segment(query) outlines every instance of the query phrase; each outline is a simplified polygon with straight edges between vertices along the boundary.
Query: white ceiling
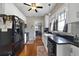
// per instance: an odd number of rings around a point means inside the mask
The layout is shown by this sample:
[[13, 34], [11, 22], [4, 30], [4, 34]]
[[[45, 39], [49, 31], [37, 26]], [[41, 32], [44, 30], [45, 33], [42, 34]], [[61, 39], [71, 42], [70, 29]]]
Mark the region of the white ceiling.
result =
[[50, 2], [51, 6], [49, 8], [48, 4], [50, 3], [42, 3], [36, 3], [37, 6], [43, 6], [43, 8], [41, 9], [36, 9], [38, 10], [37, 14], [34, 10], [29, 11], [27, 10], [31, 7], [26, 5], [25, 5], [22, 3], [15, 3], [15, 6], [26, 16], [45, 16], [43, 15], [47, 14], [54, 8], [55, 4], [56, 3], [51, 3]]

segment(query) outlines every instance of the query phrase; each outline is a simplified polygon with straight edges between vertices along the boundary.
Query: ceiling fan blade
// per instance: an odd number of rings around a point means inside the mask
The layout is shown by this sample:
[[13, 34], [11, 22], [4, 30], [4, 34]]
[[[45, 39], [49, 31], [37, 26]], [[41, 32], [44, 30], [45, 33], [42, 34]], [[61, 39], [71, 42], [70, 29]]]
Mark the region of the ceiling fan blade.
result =
[[34, 10], [37, 12], [38, 12], [36, 9]]
[[44, 8], [42, 6], [38, 6], [35, 8]]
[[23, 5], [32, 6], [26, 3], [24, 3], [25, 4]]
[[33, 8], [31, 8], [27, 11], [29, 11]]

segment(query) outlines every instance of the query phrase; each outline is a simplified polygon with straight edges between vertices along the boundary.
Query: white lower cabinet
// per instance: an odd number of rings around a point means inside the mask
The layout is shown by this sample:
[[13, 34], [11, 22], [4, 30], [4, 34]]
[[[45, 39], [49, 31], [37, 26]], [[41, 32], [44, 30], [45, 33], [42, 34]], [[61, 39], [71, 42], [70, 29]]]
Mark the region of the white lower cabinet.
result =
[[72, 51], [71, 56], [79, 56], [79, 47], [77, 47], [73, 45], [71, 45]]
[[60, 44], [62, 45], [57, 45], [57, 56], [79, 56], [79, 47], [69, 44], [62, 44], [64, 45]]
[[57, 56], [70, 56], [71, 55], [71, 51], [70, 44], [60, 44], [62, 45], [57, 45]]

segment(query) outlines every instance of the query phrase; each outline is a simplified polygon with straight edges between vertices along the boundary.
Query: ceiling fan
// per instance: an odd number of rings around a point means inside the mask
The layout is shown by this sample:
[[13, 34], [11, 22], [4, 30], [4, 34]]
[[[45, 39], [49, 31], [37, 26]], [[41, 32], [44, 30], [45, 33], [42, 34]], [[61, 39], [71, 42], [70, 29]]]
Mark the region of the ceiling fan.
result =
[[23, 4], [29, 6], [30, 6], [30, 10], [29, 8], [28, 11], [33, 10], [35, 10], [35, 12], [38, 12], [37, 9], [38, 8], [42, 9], [44, 7], [40, 6], [36, 6], [36, 3], [31, 3], [31, 5], [26, 3]]

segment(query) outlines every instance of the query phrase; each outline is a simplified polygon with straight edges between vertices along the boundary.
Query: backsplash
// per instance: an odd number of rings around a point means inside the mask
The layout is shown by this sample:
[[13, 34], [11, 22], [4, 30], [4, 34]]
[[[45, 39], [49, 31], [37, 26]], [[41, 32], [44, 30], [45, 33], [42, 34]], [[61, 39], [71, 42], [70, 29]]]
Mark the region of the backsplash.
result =
[[79, 22], [73, 22], [75, 23], [71, 23], [71, 33], [74, 35], [76, 35], [76, 33], [79, 38]]

